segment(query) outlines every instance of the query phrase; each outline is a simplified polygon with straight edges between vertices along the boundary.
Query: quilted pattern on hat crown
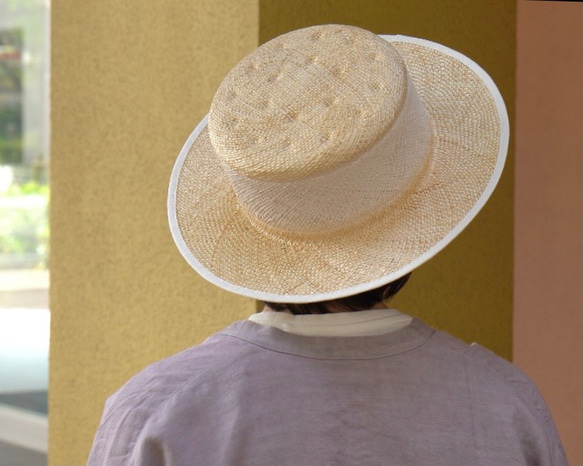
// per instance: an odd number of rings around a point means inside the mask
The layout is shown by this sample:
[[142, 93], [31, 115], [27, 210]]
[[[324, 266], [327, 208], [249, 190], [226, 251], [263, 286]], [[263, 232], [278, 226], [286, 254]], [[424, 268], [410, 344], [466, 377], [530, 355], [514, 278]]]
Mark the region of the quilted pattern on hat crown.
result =
[[221, 162], [235, 172], [251, 178], [272, 181], [290, 181], [324, 173], [357, 158], [386, 133], [396, 119], [404, 103], [407, 90], [407, 77], [404, 63], [397, 51], [386, 41], [372, 33], [355, 27], [332, 25], [324, 25], [294, 31], [267, 42], [239, 63], [227, 76], [218, 89], [211, 106], [209, 117], [209, 136]]

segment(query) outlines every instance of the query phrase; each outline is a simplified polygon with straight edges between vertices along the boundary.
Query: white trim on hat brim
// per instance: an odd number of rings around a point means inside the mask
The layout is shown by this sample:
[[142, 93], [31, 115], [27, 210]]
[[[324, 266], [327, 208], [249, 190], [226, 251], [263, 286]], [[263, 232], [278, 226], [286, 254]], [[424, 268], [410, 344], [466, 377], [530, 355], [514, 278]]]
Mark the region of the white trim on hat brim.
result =
[[504, 101], [496, 85], [483, 68], [466, 56], [448, 47], [428, 40], [400, 35], [379, 35], [389, 42], [407, 42], [436, 50], [450, 56], [469, 67], [481, 80], [490, 93], [495, 103], [499, 118], [500, 128], [499, 151], [496, 164], [490, 179], [481, 196], [460, 222], [444, 237], [424, 253], [400, 269], [382, 277], [360, 285], [326, 293], [303, 295], [272, 294], [240, 286], [227, 281], [215, 275], [199, 262], [185, 243], [180, 230], [176, 213], [176, 193], [179, 175], [186, 157], [195, 140], [208, 123], [208, 115], [198, 124], [185, 143], [173, 167], [168, 194], [168, 218], [172, 236], [180, 252], [190, 266], [196, 270], [203, 278], [220, 287], [231, 292], [263, 301], [272, 302], [305, 303], [332, 300], [361, 293], [382, 286], [395, 280], [414, 270], [437, 254], [462, 232], [484, 206], [492, 194], [501, 176], [506, 159], [509, 140], [509, 121]]

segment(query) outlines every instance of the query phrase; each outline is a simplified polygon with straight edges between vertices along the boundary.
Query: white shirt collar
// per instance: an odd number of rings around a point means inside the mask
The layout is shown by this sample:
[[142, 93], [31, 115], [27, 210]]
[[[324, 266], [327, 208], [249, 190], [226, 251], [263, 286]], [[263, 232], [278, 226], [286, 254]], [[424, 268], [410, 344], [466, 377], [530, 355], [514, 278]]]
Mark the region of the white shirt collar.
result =
[[265, 311], [250, 316], [249, 320], [262, 325], [272, 326], [286, 332], [306, 336], [360, 336], [379, 335], [400, 329], [410, 324], [413, 318], [394, 309], [375, 309], [365, 311], [323, 314], [295, 315], [283, 312]]

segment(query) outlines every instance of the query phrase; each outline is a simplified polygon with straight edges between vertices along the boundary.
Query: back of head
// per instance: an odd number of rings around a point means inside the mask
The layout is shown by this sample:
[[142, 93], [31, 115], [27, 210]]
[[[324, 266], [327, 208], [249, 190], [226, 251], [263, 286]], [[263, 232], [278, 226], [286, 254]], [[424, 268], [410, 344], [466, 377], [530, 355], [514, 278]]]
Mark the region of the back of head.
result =
[[281, 312], [288, 312], [295, 315], [312, 314], [324, 314], [342, 312], [355, 312], [372, 309], [380, 304], [386, 303], [400, 291], [407, 283], [412, 273], [406, 275], [388, 284], [362, 293], [342, 298], [320, 302], [306, 303], [277, 303], [265, 302], [266, 306], [271, 310]]

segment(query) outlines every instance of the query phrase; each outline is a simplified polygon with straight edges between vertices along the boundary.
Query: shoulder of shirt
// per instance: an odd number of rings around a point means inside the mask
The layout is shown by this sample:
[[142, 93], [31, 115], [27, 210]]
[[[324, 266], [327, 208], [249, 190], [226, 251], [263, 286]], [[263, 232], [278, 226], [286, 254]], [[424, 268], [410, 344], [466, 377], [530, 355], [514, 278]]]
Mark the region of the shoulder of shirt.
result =
[[[520, 368], [483, 347], [475, 343], [468, 346], [464, 355], [475, 368], [480, 383], [487, 383], [492, 380], [498, 380], [503, 383], [497, 385], [503, 390], [505, 395], [511, 397], [512, 416], [524, 426], [530, 421], [530, 428], [533, 432], [538, 431], [540, 435], [546, 439], [548, 449], [555, 464], [567, 464], [565, 454], [549, 408], [534, 381], [529, 378]], [[499, 392], [495, 390], [494, 395]]]
[[490, 377], [494, 376], [513, 386], [524, 385], [530, 385], [534, 386], [534, 383], [520, 368], [509, 361], [497, 355], [492, 351], [476, 343], [467, 346], [464, 357], [476, 367], [476, 369], [483, 371], [484, 374]]
[[[142, 415], [147, 416], [164, 409], [168, 401], [186, 388], [195, 385], [201, 388], [219, 383], [223, 375], [232, 372], [228, 367], [240, 363], [254, 345], [247, 345], [245, 341], [234, 338], [226, 338], [219, 332], [201, 343], [148, 366], [129, 379], [122, 387], [107, 400], [103, 423], [112, 412], [119, 413], [139, 407]], [[488, 389], [493, 400], [497, 394], [515, 398], [517, 405], [528, 404], [547, 419], [548, 409], [534, 382], [515, 365], [476, 343], [469, 345], [445, 332], [437, 331], [429, 341], [429, 345], [437, 345], [439, 349], [438, 353], [447, 358], [451, 364], [463, 364], [467, 377], [475, 384]], [[432, 348], [425, 348], [431, 352]]]
[[[155, 418], [164, 413], [169, 403], [195, 384], [204, 392], [213, 389], [204, 385], [216, 383], [217, 377], [227, 365], [236, 363], [233, 359], [223, 355], [238, 354], [239, 341], [232, 339], [216, 339], [217, 335], [213, 335], [204, 342], [148, 366], [129, 379], [124, 385], [107, 399], [100, 424], [95, 436], [89, 463], [93, 465], [114, 464], [133, 464], [129, 459], [140, 435]], [[191, 395], [195, 397], [199, 390], [190, 390]]]
[[515, 365], [486, 348], [476, 343], [468, 344], [446, 332], [438, 330], [432, 339], [434, 344], [439, 345], [443, 351], [450, 351], [452, 358], [462, 358], [471, 368], [475, 369], [476, 374], [480, 374], [487, 375], [490, 380], [494, 379], [502, 381], [506, 383], [524, 383], [531, 384], [533, 383], [524, 372]]
[[458, 352], [460, 356], [464, 359], [467, 373], [477, 386], [491, 390], [492, 399], [503, 394], [505, 398], [510, 397], [514, 400], [514, 406], [518, 409], [528, 410], [542, 421], [546, 428], [554, 429], [551, 415], [547, 405], [534, 382], [517, 366], [477, 343], [468, 344], [444, 332], [438, 331], [434, 337], [439, 340], [452, 351]]
[[[115, 413], [119, 413], [139, 407], [144, 415], [161, 409], [167, 401], [192, 383], [211, 383], [224, 369], [225, 365], [234, 364], [238, 358], [228, 356], [240, 354], [237, 347], [242, 343], [235, 339], [220, 339], [220, 332], [211, 336], [201, 343], [149, 365], [134, 375], [107, 399], [102, 424], [107, 422], [109, 417]], [[230, 352], [227, 346], [234, 346]]]

